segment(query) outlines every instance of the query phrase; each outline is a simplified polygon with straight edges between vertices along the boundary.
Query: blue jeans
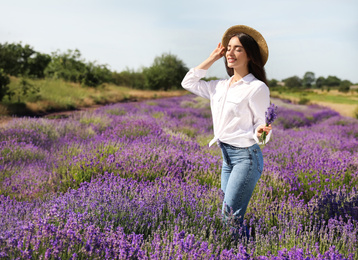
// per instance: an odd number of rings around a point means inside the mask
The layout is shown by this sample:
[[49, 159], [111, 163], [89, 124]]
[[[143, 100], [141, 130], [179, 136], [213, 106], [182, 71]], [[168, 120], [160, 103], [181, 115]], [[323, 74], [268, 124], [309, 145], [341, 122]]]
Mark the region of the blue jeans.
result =
[[221, 188], [225, 194], [223, 204], [222, 212], [225, 220], [232, 214], [236, 223], [242, 224], [246, 210], [255, 187], [261, 175], [263, 168], [263, 157], [259, 145], [255, 144], [250, 147], [242, 148], [235, 147], [224, 143], [219, 142], [223, 158], [223, 163], [221, 177]]

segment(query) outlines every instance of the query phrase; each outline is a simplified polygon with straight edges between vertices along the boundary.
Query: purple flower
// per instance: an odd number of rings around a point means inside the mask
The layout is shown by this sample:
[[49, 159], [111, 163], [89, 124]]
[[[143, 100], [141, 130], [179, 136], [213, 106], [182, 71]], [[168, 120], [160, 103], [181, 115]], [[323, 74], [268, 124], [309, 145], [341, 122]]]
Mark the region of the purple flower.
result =
[[276, 106], [272, 103], [268, 108], [266, 112], [265, 111], [266, 125], [267, 126], [273, 123], [277, 117], [277, 112], [276, 114], [277, 109], [277, 106]]
[[[277, 108], [277, 106], [276, 106], [272, 103], [267, 109], [266, 113], [265, 111], [266, 126], [268, 126], [274, 122], [277, 117], [277, 112], [276, 114]], [[265, 131], [264, 131], [261, 136], [261, 140], [263, 144], [266, 144], [266, 139], [267, 135]]]
[[0, 259], [60, 259], [181, 259], [276, 259], [357, 259], [358, 184], [358, 119], [342, 117], [326, 108], [282, 103], [276, 120], [274, 104], [267, 109], [265, 123], [275, 123], [275, 140], [265, 149], [265, 170], [250, 203], [245, 220], [251, 236], [232, 240], [229, 229], [222, 221], [221, 207], [224, 195], [221, 189], [219, 176], [221, 152], [219, 147], [207, 147], [207, 140], [213, 135], [209, 104], [189, 95], [181, 97], [141, 102], [132, 102], [109, 105], [97, 110], [61, 119], [15, 119], [5, 128], [0, 129]]

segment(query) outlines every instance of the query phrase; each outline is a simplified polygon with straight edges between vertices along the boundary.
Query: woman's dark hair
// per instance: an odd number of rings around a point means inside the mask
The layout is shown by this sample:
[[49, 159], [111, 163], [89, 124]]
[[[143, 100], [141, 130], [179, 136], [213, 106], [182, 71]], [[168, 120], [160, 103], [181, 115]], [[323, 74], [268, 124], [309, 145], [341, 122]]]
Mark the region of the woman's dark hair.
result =
[[[243, 33], [232, 35], [233, 36], [229, 38], [236, 37], [237, 36], [246, 52], [247, 56], [249, 59], [248, 68], [250, 73], [251, 73], [258, 79], [262, 81], [267, 85], [268, 85], [266, 77], [266, 73], [263, 65], [262, 56], [261, 56], [259, 47], [257, 43], [252, 37], [247, 34]], [[230, 77], [234, 75], [234, 70], [233, 68], [229, 68], [227, 64], [226, 55], [225, 57], [225, 65], [227, 72]]]

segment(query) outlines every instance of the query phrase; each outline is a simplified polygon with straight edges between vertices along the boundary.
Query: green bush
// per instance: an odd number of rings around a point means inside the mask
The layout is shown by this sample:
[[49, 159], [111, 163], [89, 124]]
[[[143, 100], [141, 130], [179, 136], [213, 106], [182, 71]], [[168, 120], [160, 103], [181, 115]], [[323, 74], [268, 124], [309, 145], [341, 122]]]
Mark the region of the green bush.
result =
[[84, 85], [92, 87], [96, 87], [104, 83], [108, 83], [112, 81], [112, 72], [104, 65], [97, 65], [93, 62], [86, 63], [81, 57], [80, 51], [76, 49], [77, 50], [69, 50], [65, 53], [60, 53], [59, 51], [52, 53], [52, 59], [45, 71], [46, 76], [57, 79], [63, 79], [66, 81], [80, 83]]
[[343, 82], [342, 80], [339, 86], [338, 92], [339, 90], [339, 92], [348, 93], [350, 89], [350, 87], [352, 84], [351, 82], [347, 80], [343, 80]]
[[298, 104], [303, 105], [305, 105], [309, 103], [310, 101], [311, 100], [305, 97], [300, 97], [299, 102], [298, 100]]
[[117, 72], [112, 73], [112, 82], [115, 84], [119, 86], [126, 86], [137, 89], [143, 89], [145, 84], [145, 80], [144, 75], [141, 71], [136, 71], [127, 69], [119, 73]]
[[163, 54], [160, 56], [156, 57], [154, 61], [152, 66], [148, 68], [145, 68], [143, 72], [145, 77], [145, 88], [153, 90], [164, 90], [166, 91], [170, 89], [177, 89], [181, 88], [181, 82], [188, 71], [188, 69], [181, 60], [174, 55], [170, 54]]
[[8, 86], [10, 82], [10, 78], [5, 74], [4, 70], [0, 68], [0, 100], [1, 102], [4, 96], [9, 94], [9, 86]]
[[291, 88], [301, 88], [303, 86], [302, 83], [302, 79], [297, 76], [294, 76], [287, 78], [282, 81], [284, 82], [286, 87]]
[[36, 78], [43, 78], [45, 69], [51, 60], [51, 58], [49, 55], [36, 52], [33, 48], [28, 45], [22, 46], [21, 44], [9, 43], [0, 44], [0, 66], [4, 71], [4, 72], [13, 76], [26, 75]]

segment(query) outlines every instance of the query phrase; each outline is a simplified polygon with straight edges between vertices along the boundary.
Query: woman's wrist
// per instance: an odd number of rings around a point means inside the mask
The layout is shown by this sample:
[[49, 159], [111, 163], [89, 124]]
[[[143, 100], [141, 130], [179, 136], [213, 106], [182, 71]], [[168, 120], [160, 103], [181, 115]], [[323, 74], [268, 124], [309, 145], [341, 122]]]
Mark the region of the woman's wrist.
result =
[[208, 70], [217, 60], [224, 56], [224, 52], [225, 48], [223, 47], [222, 47], [221, 43], [219, 43], [216, 49], [211, 53], [209, 57], [198, 66], [195, 68], [200, 69]]
[[216, 60], [211, 57], [208, 58], [195, 68], [198, 69], [202, 69], [207, 70], [214, 64]]

